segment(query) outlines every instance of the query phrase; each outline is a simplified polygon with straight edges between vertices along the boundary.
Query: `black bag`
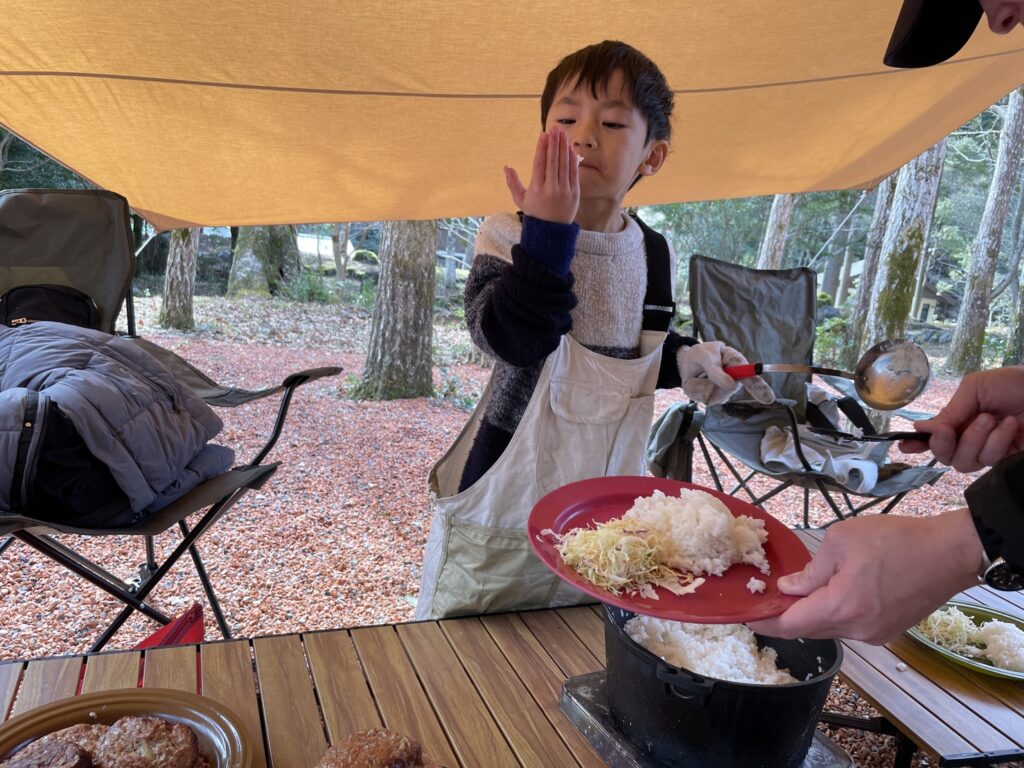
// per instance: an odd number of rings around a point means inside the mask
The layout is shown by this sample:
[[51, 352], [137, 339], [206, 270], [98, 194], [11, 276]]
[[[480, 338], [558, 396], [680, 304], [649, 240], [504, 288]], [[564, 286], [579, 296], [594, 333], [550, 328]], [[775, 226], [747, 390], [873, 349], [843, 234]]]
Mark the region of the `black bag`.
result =
[[100, 330], [100, 313], [93, 299], [87, 294], [70, 286], [46, 284], [20, 286], [10, 289], [0, 297], [0, 321], [9, 326], [15, 326], [40, 321], [51, 321]]

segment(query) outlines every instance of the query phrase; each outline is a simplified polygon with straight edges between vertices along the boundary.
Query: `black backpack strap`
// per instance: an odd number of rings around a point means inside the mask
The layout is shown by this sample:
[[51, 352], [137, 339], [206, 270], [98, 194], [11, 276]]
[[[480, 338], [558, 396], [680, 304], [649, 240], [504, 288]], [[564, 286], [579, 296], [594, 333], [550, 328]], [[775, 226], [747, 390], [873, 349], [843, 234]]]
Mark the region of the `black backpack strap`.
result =
[[646, 225], [634, 212], [632, 216], [640, 227], [644, 235], [647, 264], [647, 284], [643, 308], [643, 330], [668, 332], [676, 309], [671, 290], [672, 283], [670, 251], [666, 240], [663, 236]]

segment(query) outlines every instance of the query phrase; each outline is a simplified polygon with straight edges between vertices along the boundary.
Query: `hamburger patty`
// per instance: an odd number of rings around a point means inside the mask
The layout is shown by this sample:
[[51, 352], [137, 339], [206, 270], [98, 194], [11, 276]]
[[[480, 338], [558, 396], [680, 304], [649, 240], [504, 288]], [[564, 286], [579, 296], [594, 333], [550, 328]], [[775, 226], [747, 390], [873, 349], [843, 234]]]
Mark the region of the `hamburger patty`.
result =
[[64, 741], [40, 739], [24, 748], [8, 760], [0, 764], [0, 768], [92, 768], [93, 764], [89, 753], [79, 746], [73, 743]]
[[40, 741], [49, 740], [63, 741], [75, 744], [90, 754], [90, 756], [94, 755], [99, 743], [111, 727], [104, 724], [94, 724], [80, 723], [60, 730], [43, 737]]
[[423, 762], [421, 745], [417, 741], [386, 729], [371, 729], [354, 733], [344, 740], [330, 747], [316, 768], [429, 768], [430, 764]]
[[95, 754], [96, 762], [105, 767], [114, 768], [193, 768], [198, 754], [198, 742], [195, 732], [186, 725], [150, 716], [135, 717], [129, 716], [120, 719], [112, 725], [97, 747]]

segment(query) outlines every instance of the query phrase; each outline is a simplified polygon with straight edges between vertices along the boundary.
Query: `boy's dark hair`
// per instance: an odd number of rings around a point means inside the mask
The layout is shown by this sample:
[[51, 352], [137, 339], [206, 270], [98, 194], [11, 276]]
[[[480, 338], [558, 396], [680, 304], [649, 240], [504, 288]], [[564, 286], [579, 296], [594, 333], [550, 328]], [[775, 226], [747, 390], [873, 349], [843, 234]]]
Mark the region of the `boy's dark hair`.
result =
[[556, 91], [565, 83], [572, 81], [575, 86], [589, 87], [596, 99], [599, 89], [603, 90], [614, 72], [618, 70], [622, 72], [626, 88], [630, 90], [633, 103], [647, 121], [647, 143], [653, 138], [669, 140], [671, 135], [670, 119], [673, 109], [674, 97], [663, 74], [657, 66], [641, 52], [624, 42], [607, 40], [578, 50], [567, 56], [549, 73], [541, 99], [541, 124], [543, 128]]

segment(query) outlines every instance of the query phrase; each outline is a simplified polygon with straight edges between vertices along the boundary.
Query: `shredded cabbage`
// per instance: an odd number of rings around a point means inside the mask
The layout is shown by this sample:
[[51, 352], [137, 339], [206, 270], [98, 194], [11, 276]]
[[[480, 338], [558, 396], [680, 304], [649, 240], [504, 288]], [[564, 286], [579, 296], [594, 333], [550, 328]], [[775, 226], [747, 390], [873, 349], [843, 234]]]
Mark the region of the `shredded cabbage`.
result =
[[917, 627], [922, 634], [936, 644], [961, 655], [969, 657], [975, 657], [981, 654], [979, 630], [970, 617], [954, 606], [935, 611], [919, 623]]
[[623, 593], [658, 600], [654, 586], [660, 586], [677, 595], [691, 594], [705, 580], [670, 568], [662, 563], [658, 537], [649, 531], [637, 528], [633, 520], [615, 519], [604, 523], [597, 523], [594, 528], [576, 528], [564, 534], [557, 534], [550, 529], [542, 531], [541, 535], [550, 537], [564, 562], [588, 581], [616, 595]]

